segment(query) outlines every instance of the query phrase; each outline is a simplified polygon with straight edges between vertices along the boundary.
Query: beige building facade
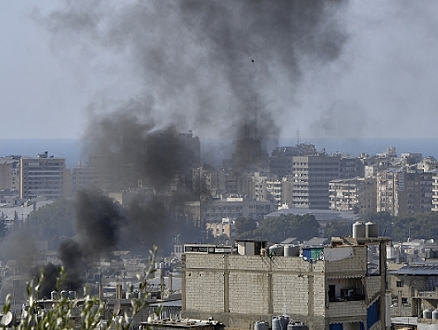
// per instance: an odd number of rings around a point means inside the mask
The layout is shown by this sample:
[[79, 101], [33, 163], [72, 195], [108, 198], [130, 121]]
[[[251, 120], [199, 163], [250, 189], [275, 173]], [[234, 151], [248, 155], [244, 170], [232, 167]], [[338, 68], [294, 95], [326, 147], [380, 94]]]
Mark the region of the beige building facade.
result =
[[340, 238], [336, 241], [332, 240], [332, 246], [304, 249], [301, 256], [279, 256], [271, 257], [263, 253], [263, 249], [246, 248], [242, 254], [198, 252], [186, 252], [183, 256], [182, 278], [183, 290], [182, 311], [184, 317], [207, 319], [211, 317], [224, 323], [228, 328], [239, 329], [252, 329], [256, 321], [262, 320], [270, 322], [275, 315], [287, 315], [293, 320], [303, 322], [311, 330], [348, 329], [352, 330], [371, 329], [386, 329], [386, 266], [380, 266], [378, 272], [367, 269], [368, 247], [372, 243], [379, 252], [379, 265], [385, 265], [387, 238], [381, 238], [344, 241]]

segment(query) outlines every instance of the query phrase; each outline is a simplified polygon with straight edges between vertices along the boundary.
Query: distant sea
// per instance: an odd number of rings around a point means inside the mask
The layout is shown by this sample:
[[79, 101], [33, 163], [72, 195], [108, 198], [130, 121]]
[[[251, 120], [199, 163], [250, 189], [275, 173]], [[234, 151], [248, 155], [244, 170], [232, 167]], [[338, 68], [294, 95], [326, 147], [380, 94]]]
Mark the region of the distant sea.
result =
[[[398, 157], [403, 153], [411, 152], [412, 153], [422, 153], [423, 157], [432, 156], [438, 159], [438, 138], [424, 138], [418, 139], [396, 138], [369, 138], [357, 139], [335, 138], [330, 138], [328, 139], [316, 139], [302, 140], [299, 142], [308, 142], [314, 144], [317, 150], [320, 151], [324, 148], [327, 153], [330, 154], [338, 152], [341, 153], [347, 153], [351, 156], [357, 156], [362, 153], [366, 153], [372, 155], [383, 152], [389, 147], [395, 147]], [[296, 145], [296, 140], [294, 141], [281, 141], [289, 144], [286, 145]]]
[[80, 160], [81, 144], [80, 139], [0, 139], [0, 157], [4, 157], [14, 155], [36, 157], [40, 153], [48, 152], [48, 155], [61, 158], [66, 158], [66, 166], [69, 168], [75, 168]]
[[[372, 155], [383, 152], [389, 147], [395, 147], [398, 155], [407, 152], [423, 153], [423, 157], [432, 156], [438, 159], [438, 138], [408, 139], [399, 138], [387, 139], [378, 138], [358, 139], [353, 139], [331, 138], [329, 139], [300, 139], [299, 143], [309, 143], [314, 144], [317, 150], [322, 151], [325, 147], [325, 151], [329, 154], [337, 152], [357, 156], [362, 153], [366, 153]], [[9, 155], [31, 156], [35, 157], [40, 153], [47, 151], [50, 156], [66, 158], [66, 163], [68, 168], [75, 168], [80, 160], [85, 161], [87, 159], [81, 159], [81, 143], [80, 139], [0, 139], [0, 157], [11, 156]], [[214, 147], [215, 143], [210, 140], [206, 143], [203, 142], [201, 137], [202, 154], [215, 154], [224, 158], [229, 158], [229, 155], [222, 154], [221, 150], [231, 149], [219, 147], [219, 151], [206, 150]], [[297, 140], [281, 140], [279, 146], [294, 146], [297, 142]], [[223, 143], [216, 144], [223, 146]], [[269, 153], [273, 150], [268, 150]]]

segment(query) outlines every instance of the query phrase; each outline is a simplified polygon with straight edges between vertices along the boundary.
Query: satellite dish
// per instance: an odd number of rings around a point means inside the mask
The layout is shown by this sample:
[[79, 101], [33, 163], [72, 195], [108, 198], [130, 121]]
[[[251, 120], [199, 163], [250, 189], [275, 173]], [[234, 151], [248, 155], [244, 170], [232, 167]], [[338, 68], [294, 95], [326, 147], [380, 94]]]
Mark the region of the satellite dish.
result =
[[9, 310], [7, 313], [3, 315], [0, 322], [2, 326], [6, 326], [10, 325], [11, 321], [12, 321], [13, 317], [12, 313]]

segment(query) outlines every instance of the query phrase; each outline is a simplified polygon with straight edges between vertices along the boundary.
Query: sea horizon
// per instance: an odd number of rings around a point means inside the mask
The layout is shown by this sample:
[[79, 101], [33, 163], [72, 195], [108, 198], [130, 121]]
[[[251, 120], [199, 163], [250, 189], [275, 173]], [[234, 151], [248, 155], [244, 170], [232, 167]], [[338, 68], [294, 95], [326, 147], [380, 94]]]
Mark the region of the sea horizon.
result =
[[[356, 157], [363, 153], [371, 155], [384, 152], [389, 147], [395, 147], [398, 157], [403, 153], [422, 153], [423, 157], [431, 156], [438, 159], [438, 139], [432, 138], [364, 138], [358, 139], [336, 138], [302, 138], [298, 143], [307, 143], [314, 144], [317, 150], [321, 151], [325, 150], [327, 154], [340, 153]], [[82, 144], [80, 138], [68, 138], [52, 139], [48, 138], [32, 139], [24, 139], [12, 138], [10, 139], [0, 139], [0, 157], [14, 156], [24, 156], [37, 157], [38, 154], [47, 151], [49, 156], [65, 158], [67, 168], [75, 168], [81, 161], [85, 162], [81, 155]], [[203, 155], [212, 154], [211, 148], [215, 145], [219, 145], [223, 146], [225, 143], [218, 140], [206, 140], [204, 143], [201, 137], [201, 152]], [[297, 144], [298, 140], [288, 139], [284, 139], [279, 142], [278, 146], [293, 146]], [[224, 154], [225, 148], [218, 152], [212, 152], [218, 157], [219, 155], [224, 158], [230, 157]], [[221, 159], [215, 159], [216, 164]], [[269, 154], [273, 150], [268, 150]]]

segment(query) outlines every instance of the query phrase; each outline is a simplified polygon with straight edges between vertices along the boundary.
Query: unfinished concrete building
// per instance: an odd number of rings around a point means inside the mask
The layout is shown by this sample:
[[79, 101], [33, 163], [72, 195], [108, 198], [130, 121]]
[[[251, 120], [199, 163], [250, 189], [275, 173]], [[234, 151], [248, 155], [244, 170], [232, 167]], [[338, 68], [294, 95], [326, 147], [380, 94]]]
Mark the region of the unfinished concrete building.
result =
[[[267, 250], [266, 242], [248, 241], [239, 241], [237, 251], [212, 246], [195, 248], [191, 247], [183, 256], [182, 271], [182, 312], [185, 317], [204, 319], [212, 318], [223, 322], [227, 327], [235, 329], [251, 329], [256, 322], [263, 321], [271, 322], [277, 315], [287, 315], [293, 320], [303, 322], [311, 330], [323, 330], [348, 329], [352, 330], [373, 329], [385, 329], [387, 324], [386, 315], [387, 286], [386, 279], [386, 248], [389, 238], [373, 235], [366, 237], [364, 231], [356, 231], [356, 238], [333, 238], [330, 246], [298, 248], [293, 246], [273, 246], [285, 252]], [[377, 255], [377, 259], [370, 258]]]

